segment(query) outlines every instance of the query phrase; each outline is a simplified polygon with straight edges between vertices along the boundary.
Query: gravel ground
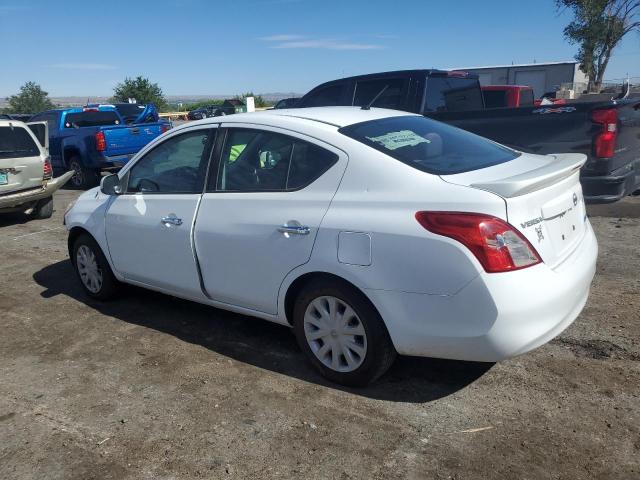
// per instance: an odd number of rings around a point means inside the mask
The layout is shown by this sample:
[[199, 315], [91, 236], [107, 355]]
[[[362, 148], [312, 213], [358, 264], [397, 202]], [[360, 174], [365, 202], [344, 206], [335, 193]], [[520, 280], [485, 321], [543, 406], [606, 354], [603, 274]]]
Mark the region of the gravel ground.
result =
[[56, 212], [51, 220], [29, 221], [20, 215], [0, 219], [0, 479], [103, 479], [284, 478], [371, 479], [384, 478], [625, 479], [640, 478], [640, 276], [640, 198], [630, 198], [614, 205], [589, 208], [600, 245], [598, 271], [587, 307], [573, 325], [557, 339], [531, 353], [496, 365], [401, 357], [389, 373], [370, 389], [350, 390], [326, 383], [306, 362], [287, 328], [130, 287], [119, 300], [103, 304], [88, 300], [79, 287], [67, 257], [65, 231], [61, 225], [63, 209], [77, 193], [65, 190], [56, 195]]

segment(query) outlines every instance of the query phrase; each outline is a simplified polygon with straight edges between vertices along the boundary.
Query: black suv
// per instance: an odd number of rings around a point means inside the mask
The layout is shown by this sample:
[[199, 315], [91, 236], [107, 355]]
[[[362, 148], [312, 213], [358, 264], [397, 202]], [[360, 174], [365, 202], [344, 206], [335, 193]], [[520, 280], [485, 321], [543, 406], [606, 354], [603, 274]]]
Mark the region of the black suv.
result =
[[235, 109], [231, 107], [226, 107], [222, 105], [207, 105], [188, 112], [188, 120], [197, 120], [212, 117], [222, 116], [231, 114], [235, 113]]

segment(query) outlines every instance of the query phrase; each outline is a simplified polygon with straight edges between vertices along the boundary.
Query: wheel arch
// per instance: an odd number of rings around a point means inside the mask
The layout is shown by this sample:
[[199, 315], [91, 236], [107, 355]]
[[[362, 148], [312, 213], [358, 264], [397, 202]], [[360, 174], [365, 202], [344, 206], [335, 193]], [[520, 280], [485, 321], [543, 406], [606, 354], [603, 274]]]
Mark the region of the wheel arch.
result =
[[352, 282], [339, 275], [333, 273], [322, 271], [309, 271], [301, 274], [294, 279], [288, 286], [284, 295], [283, 308], [284, 318], [289, 325], [293, 326], [293, 311], [296, 298], [305, 286], [311, 282], [321, 279], [339, 283], [353, 289], [361, 294], [364, 299], [380, 314], [378, 309], [363, 289]]
[[81, 152], [79, 147], [75, 145], [65, 145], [63, 148], [63, 161], [64, 165], [68, 168], [70, 159], [77, 156], [79, 158], [81, 158]]
[[78, 226], [75, 226], [70, 229], [68, 236], [67, 243], [68, 248], [69, 256], [72, 262], [74, 261], [73, 256], [73, 246], [75, 242], [81, 235], [86, 234], [95, 240], [98, 245], [100, 244], [97, 240], [89, 231], [82, 227]]

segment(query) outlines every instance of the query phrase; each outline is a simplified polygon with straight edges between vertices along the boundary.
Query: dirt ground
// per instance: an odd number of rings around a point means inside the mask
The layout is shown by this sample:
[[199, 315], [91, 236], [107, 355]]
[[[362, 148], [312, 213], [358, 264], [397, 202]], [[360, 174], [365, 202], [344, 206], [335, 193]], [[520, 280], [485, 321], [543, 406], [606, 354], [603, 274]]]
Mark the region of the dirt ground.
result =
[[364, 479], [399, 478], [460, 479], [640, 479], [640, 198], [631, 198], [611, 206], [589, 208], [600, 246], [598, 270], [587, 307], [573, 325], [557, 339], [531, 353], [496, 365], [401, 357], [389, 373], [369, 389], [349, 390], [326, 383], [306, 362], [287, 328], [130, 287], [119, 301], [101, 304], [85, 298], [67, 260], [66, 233], [61, 224], [65, 206], [77, 193], [65, 190], [56, 195], [56, 212], [51, 220], [28, 221], [22, 216], [0, 217], [0, 479], [156, 479], [291, 478]]

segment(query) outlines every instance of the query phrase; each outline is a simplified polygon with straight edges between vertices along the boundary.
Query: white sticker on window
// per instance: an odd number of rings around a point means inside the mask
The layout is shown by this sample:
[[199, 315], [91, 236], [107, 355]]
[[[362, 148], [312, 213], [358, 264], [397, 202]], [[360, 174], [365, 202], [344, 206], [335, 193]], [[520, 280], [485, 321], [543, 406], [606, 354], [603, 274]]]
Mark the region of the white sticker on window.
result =
[[376, 137], [365, 137], [370, 140], [382, 144], [387, 150], [395, 150], [402, 147], [409, 146], [415, 146], [422, 143], [431, 143], [431, 141], [409, 130], [400, 130], [402, 131], [392, 132]]

